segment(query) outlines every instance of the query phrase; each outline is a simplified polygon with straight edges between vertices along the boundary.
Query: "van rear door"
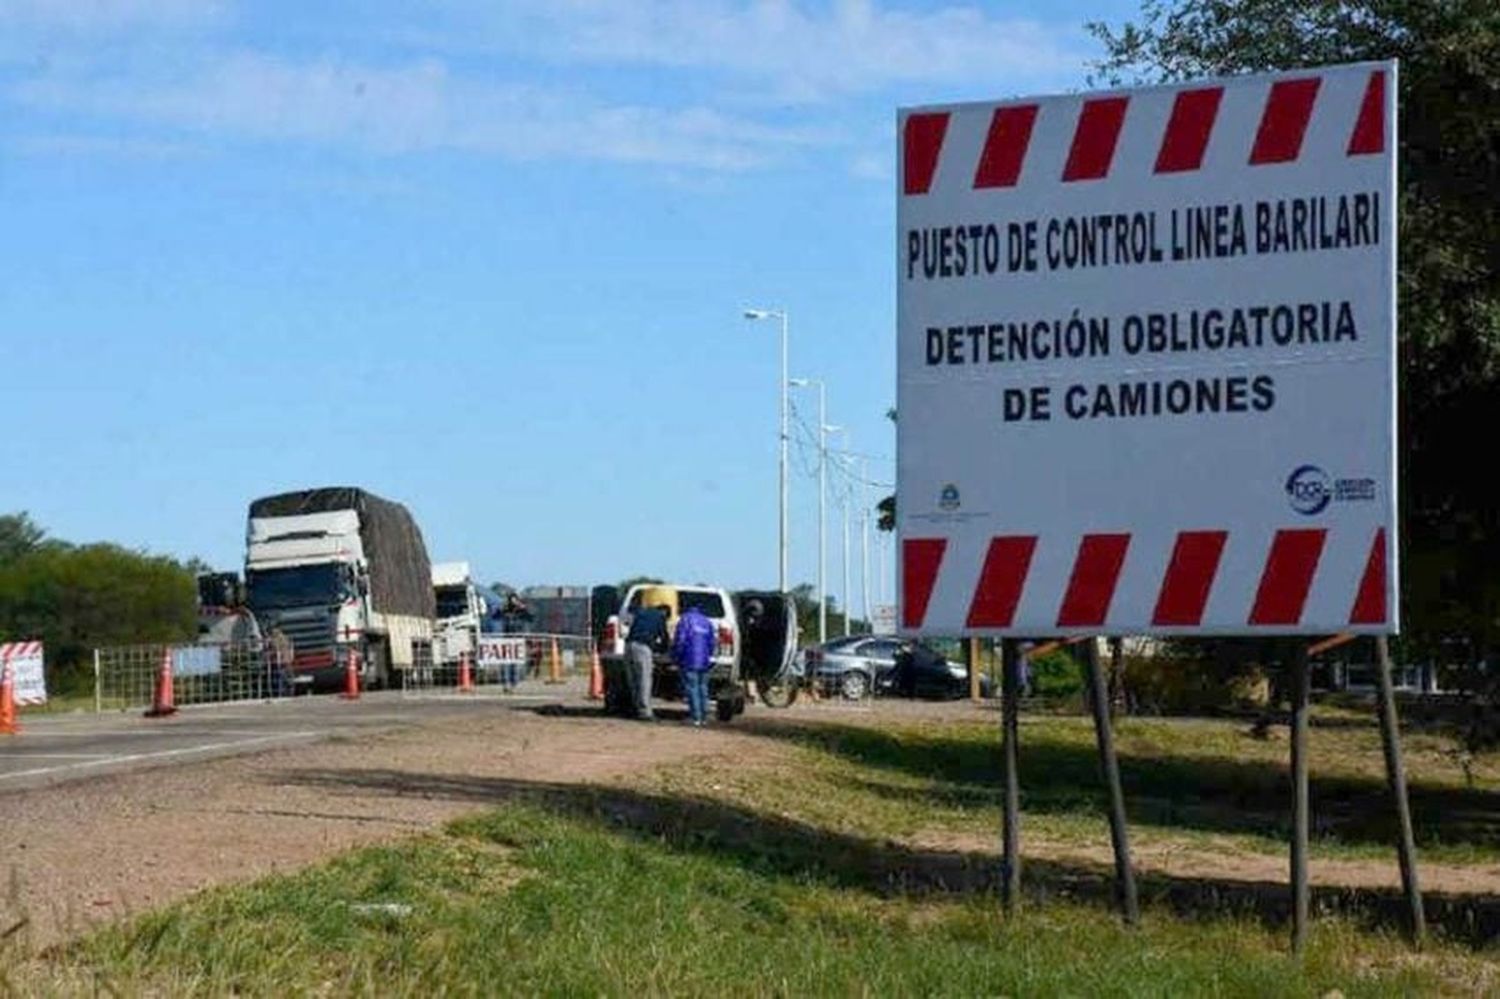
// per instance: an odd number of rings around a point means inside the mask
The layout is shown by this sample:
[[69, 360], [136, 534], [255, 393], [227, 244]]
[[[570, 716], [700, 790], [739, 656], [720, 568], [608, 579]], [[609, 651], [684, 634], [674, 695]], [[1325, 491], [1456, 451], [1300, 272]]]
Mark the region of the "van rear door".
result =
[[[779, 592], [743, 591], [735, 595], [736, 609], [740, 624], [742, 645], [741, 672], [743, 678], [755, 681], [762, 686], [771, 684], [786, 674], [794, 661], [798, 644], [798, 626], [795, 601], [790, 595]], [[758, 621], [753, 619], [752, 605], [758, 603], [763, 611]]]

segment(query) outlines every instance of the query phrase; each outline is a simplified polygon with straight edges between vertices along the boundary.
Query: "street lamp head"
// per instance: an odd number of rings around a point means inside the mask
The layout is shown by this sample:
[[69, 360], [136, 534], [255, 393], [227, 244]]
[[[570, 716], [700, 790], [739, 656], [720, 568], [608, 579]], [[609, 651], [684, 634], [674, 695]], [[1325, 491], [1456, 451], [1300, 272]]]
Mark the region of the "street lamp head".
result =
[[762, 320], [782, 317], [782, 312], [775, 310], [752, 308], [748, 308], [743, 311], [743, 318], [750, 320]]
[[788, 386], [795, 388], [801, 388], [808, 387], [816, 383], [814, 379], [800, 378], [792, 378], [788, 379]]

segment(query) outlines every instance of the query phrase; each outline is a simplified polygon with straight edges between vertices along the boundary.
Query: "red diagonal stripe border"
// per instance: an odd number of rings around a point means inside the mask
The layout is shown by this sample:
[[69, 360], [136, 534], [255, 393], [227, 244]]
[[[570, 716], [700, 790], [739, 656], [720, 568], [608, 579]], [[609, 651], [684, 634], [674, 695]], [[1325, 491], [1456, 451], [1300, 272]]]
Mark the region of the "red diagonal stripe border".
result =
[[949, 112], [913, 113], [905, 120], [903, 142], [903, 188], [906, 195], [926, 194], [931, 187], [950, 120]]
[[1157, 626], [1197, 626], [1201, 623], [1227, 540], [1228, 532], [1220, 530], [1186, 531], [1178, 534], [1156, 603], [1152, 623]]
[[1131, 534], [1111, 534], [1087, 534], [1081, 540], [1068, 586], [1057, 619], [1058, 627], [1080, 627], [1104, 625], [1130, 543]]
[[1295, 625], [1299, 623], [1327, 537], [1327, 529], [1285, 529], [1277, 532], [1268, 554], [1248, 623], [1257, 626], [1280, 625]]
[[902, 604], [901, 613], [903, 627], [910, 629], [920, 628], [924, 622], [928, 606], [948, 543], [945, 538], [915, 538], [903, 540], [902, 549]]
[[1303, 78], [1277, 81], [1270, 88], [1249, 161], [1253, 166], [1295, 161], [1299, 156], [1305, 135], [1321, 85], [1321, 77]]
[[1037, 545], [1037, 537], [1033, 535], [995, 536], [991, 540], [965, 623], [971, 628], [1003, 628], [1012, 626]]

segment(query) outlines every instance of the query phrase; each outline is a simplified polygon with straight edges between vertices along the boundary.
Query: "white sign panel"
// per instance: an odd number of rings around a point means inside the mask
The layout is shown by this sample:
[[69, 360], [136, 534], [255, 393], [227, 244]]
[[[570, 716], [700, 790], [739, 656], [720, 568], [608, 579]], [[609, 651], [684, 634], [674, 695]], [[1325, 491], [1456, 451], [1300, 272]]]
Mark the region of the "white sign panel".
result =
[[1397, 630], [1395, 399], [1396, 64], [1383, 62], [1116, 92], [907, 110], [899, 114], [898, 243], [898, 496], [902, 632], [941, 635], [1391, 633]]
[[34, 641], [0, 644], [0, 673], [8, 667], [11, 671], [15, 703], [21, 705], [46, 703], [47, 699], [44, 668], [44, 643]]
[[894, 604], [880, 604], [873, 607], [871, 613], [871, 630], [874, 635], [886, 635], [895, 634], [897, 630], [897, 610]]
[[175, 677], [208, 676], [220, 674], [222, 667], [221, 649], [216, 646], [184, 646], [171, 648], [172, 669]]
[[527, 660], [527, 646], [524, 638], [489, 635], [479, 635], [477, 661], [480, 666], [496, 666], [508, 664], [525, 664]]

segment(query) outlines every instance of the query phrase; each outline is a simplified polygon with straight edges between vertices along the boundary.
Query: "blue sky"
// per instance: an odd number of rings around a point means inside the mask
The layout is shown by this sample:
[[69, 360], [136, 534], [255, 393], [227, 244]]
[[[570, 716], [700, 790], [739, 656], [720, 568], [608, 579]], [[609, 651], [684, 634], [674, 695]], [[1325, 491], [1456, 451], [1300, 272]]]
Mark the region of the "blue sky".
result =
[[[311, 485], [358, 484], [410, 505], [437, 560], [469, 558], [486, 581], [593, 584], [640, 572], [742, 585], [775, 585], [777, 329], [740, 318], [745, 305], [789, 310], [793, 375], [827, 380], [830, 422], [846, 426], [875, 483], [891, 482], [894, 435], [884, 413], [894, 400], [894, 111], [898, 105], [1079, 89], [1098, 50], [1082, 22], [1128, 18], [1136, 5], [1115, 0], [985, 4], [688, 0], [253, 3], [230, 0], [0, 0], [0, 364], [5, 368], [0, 511], [26, 509], [59, 538], [105, 540], [237, 568], [250, 498]], [[806, 447], [793, 458], [793, 581], [815, 576], [816, 488]], [[840, 576], [837, 515], [830, 516], [829, 578]], [[798, 413], [815, 426], [816, 395], [799, 391]]]

